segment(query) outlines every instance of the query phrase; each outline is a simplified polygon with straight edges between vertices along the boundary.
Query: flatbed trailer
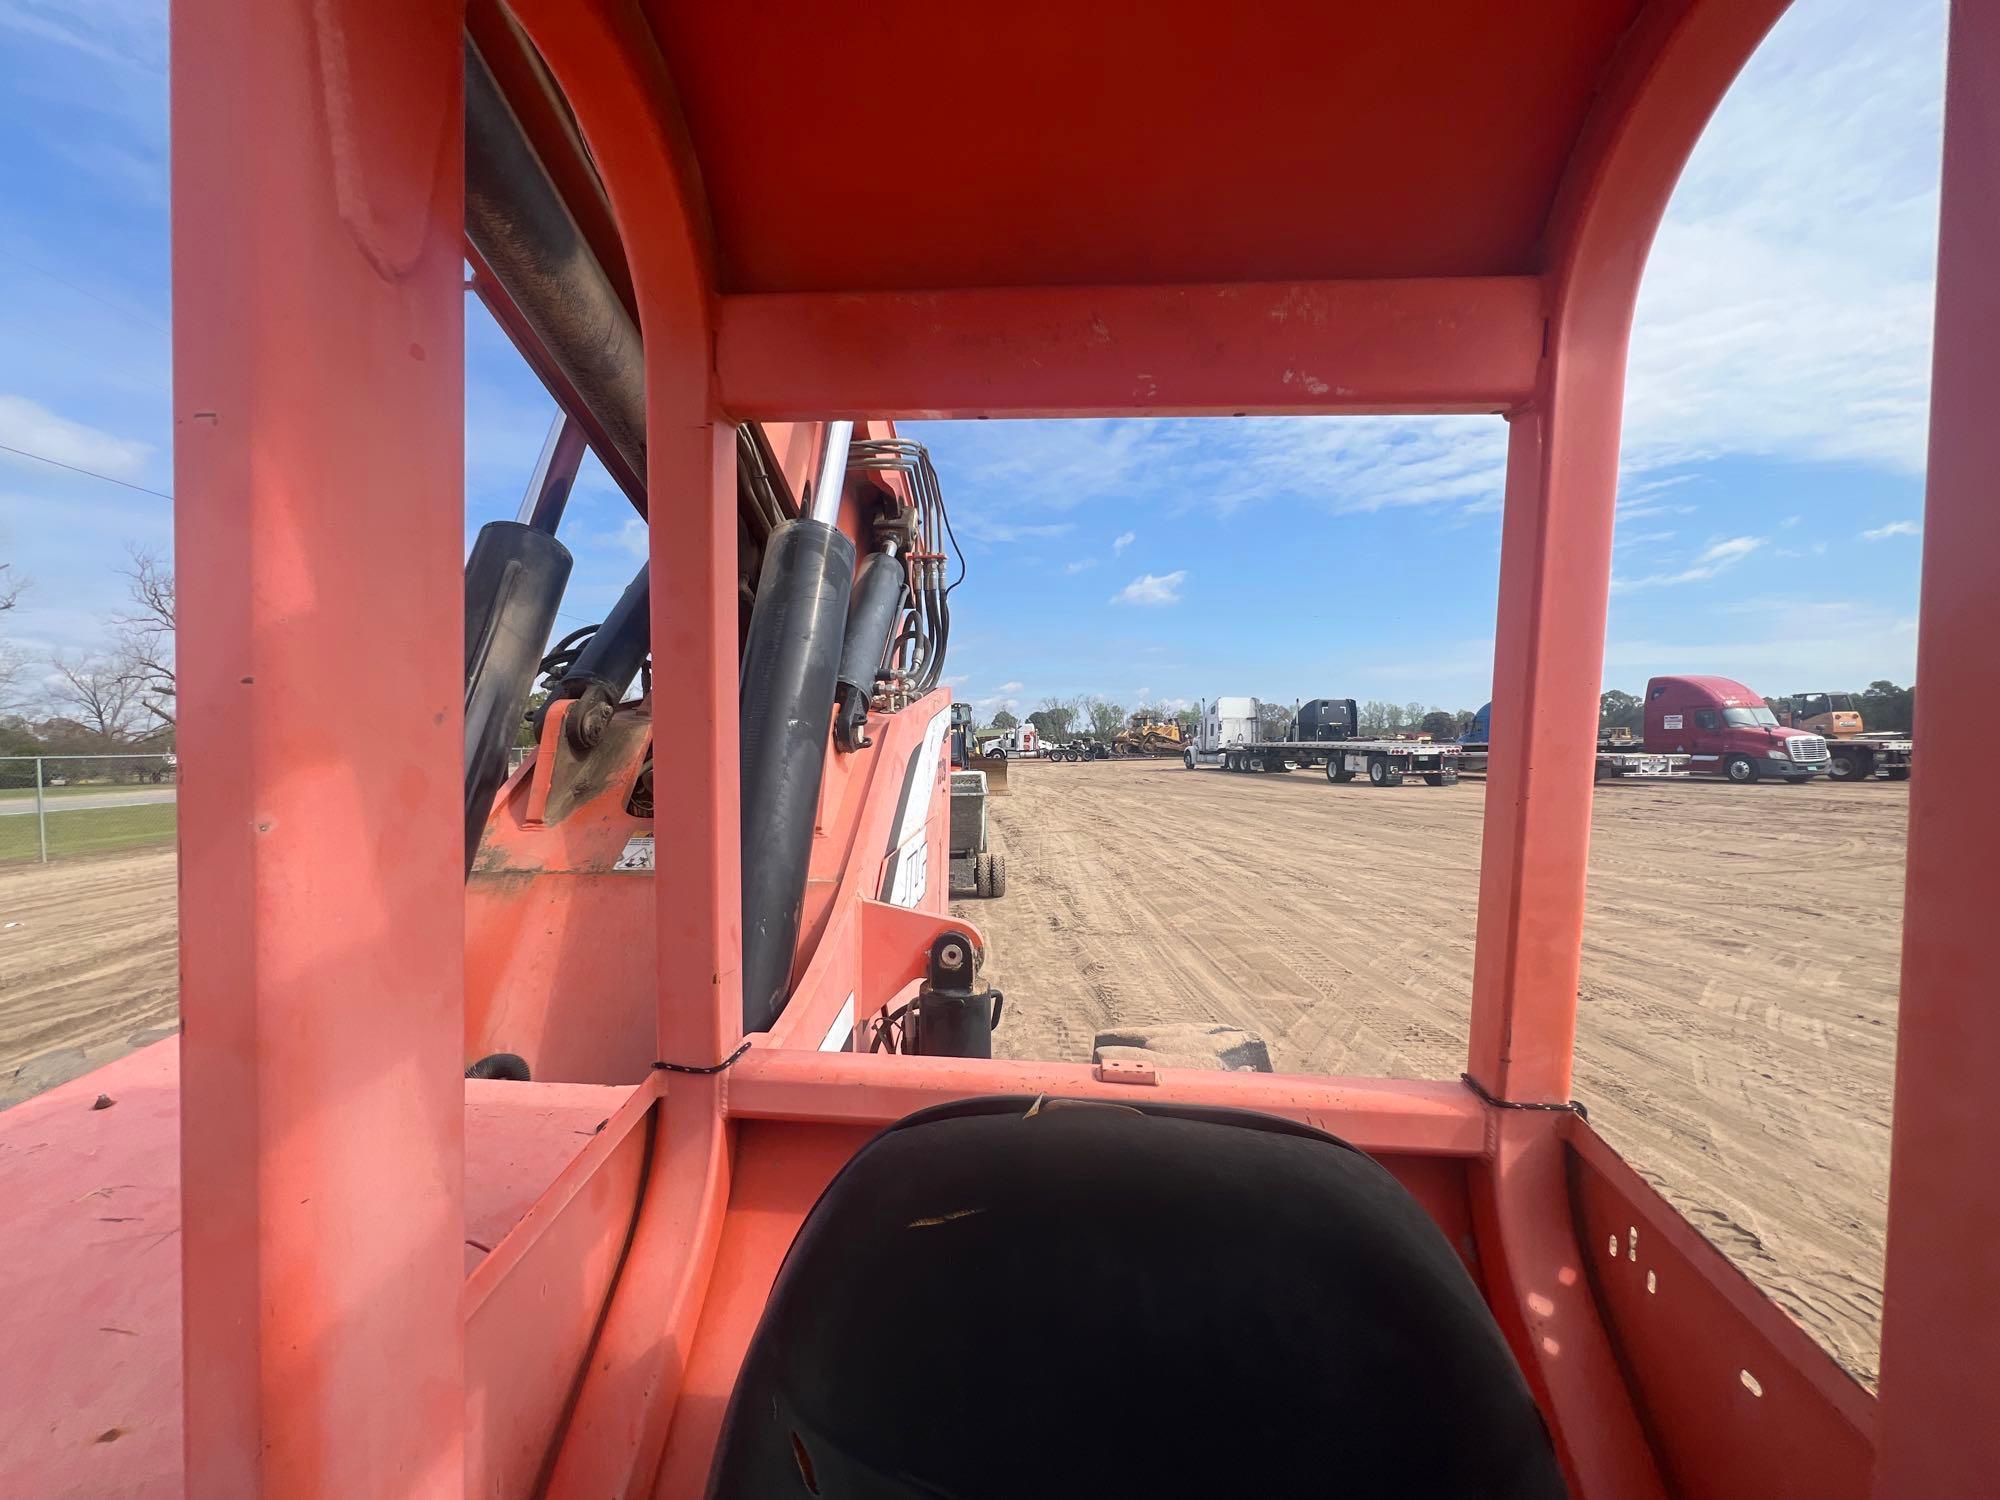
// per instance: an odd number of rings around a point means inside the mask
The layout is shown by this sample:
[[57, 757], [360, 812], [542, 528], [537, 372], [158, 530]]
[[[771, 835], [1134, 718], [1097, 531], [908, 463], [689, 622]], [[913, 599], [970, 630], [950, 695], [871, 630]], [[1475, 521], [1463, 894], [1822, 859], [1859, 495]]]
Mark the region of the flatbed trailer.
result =
[[[1627, 778], [1684, 778], [1689, 775], [1690, 758], [1685, 754], [1648, 752], [1639, 741], [1627, 735], [1600, 735], [1597, 741], [1594, 781]], [[1491, 707], [1489, 702], [1478, 711], [1471, 731], [1457, 742], [1462, 753], [1460, 770], [1484, 775], [1488, 768]]]
[[1397, 786], [1410, 776], [1421, 776], [1429, 786], [1456, 785], [1461, 754], [1457, 744], [1397, 739], [1360, 739], [1337, 741], [1288, 740], [1248, 742], [1207, 753], [1189, 748], [1182, 757], [1187, 767], [1211, 766], [1230, 771], [1260, 773], [1323, 766], [1328, 780], [1342, 784], [1363, 776], [1373, 786]]
[[1912, 772], [1913, 739], [1889, 734], [1864, 734], [1858, 736], [1827, 740], [1829, 779], [1841, 782], [1861, 781], [1879, 777], [1889, 780], [1907, 780]]

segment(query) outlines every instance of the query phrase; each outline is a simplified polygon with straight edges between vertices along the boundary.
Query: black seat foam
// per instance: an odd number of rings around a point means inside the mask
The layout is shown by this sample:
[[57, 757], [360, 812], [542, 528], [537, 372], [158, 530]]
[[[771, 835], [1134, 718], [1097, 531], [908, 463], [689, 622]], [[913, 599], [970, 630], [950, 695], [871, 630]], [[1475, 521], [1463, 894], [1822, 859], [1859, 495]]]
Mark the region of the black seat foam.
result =
[[1100, 1496], [1563, 1496], [1564, 1487], [1545, 1428], [1515, 1361], [1465, 1267], [1430, 1217], [1380, 1165], [1332, 1136], [1279, 1118], [1240, 1111], [993, 1096], [925, 1110], [886, 1130], [853, 1157], [802, 1224], [754, 1335], [724, 1426], [709, 1487], [716, 1499]]

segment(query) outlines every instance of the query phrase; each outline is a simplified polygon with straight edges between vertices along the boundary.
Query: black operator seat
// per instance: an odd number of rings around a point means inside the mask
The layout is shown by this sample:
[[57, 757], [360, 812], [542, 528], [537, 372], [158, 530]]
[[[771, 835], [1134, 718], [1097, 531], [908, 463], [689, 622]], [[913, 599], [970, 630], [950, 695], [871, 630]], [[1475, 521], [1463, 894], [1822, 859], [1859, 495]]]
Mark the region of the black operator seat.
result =
[[1052, 1496], [1472, 1496], [1538, 1500], [1566, 1493], [1548, 1436], [1519, 1369], [1463, 1263], [1421, 1206], [1374, 1160], [1321, 1131], [1257, 1112], [1010, 1097], [963, 1101], [914, 1114], [875, 1138], [835, 1177], [801, 1227], [753, 1337], [720, 1438], [708, 1493], [717, 1500], [1012, 1499]]

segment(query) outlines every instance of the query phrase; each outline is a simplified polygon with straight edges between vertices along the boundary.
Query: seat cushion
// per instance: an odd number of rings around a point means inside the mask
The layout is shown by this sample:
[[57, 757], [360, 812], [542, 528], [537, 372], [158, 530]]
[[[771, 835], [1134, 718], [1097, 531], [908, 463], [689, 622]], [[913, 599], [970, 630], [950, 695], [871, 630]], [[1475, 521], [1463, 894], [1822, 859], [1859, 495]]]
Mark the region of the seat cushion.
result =
[[1545, 1429], [1511, 1353], [1460, 1259], [1419, 1204], [1375, 1161], [1321, 1131], [1252, 1112], [994, 1096], [923, 1111], [888, 1129], [853, 1157], [802, 1224], [750, 1346], [718, 1447], [709, 1493], [717, 1497], [1022, 1497], [1056, 1495], [1458, 1496], [1541, 1497], [1565, 1493]]

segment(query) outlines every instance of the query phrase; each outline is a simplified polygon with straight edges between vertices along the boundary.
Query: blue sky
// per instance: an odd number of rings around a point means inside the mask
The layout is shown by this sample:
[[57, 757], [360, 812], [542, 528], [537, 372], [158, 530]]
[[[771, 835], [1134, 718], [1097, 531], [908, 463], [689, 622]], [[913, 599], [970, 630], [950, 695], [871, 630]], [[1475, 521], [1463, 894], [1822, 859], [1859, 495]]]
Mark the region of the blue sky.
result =
[[[1784, 19], [1722, 107], [1675, 194], [1642, 288], [1629, 383], [1606, 684], [1635, 689], [1654, 671], [1720, 671], [1770, 693], [1913, 677], [1942, 78], [1943, 0], [1806, 0]], [[1279, 699], [1327, 694], [1476, 708], [1490, 683], [1504, 433], [1498, 418], [909, 424], [931, 447], [971, 570], [955, 599], [951, 680], [981, 708], [1031, 708], [1045, 696], [1099, 693], [1125, 703], [1247, 692]], [[123, 486], [0, 452], [0, 559], [33, 585], [1, 628], [0, 647], [27, 659], [30, 694], [41, 663], [101, 645], [121, 596], [124, 547], [170, 543], [170, 456], [165, 0], [0, 0], [0, 443], [94, 471]], [[513, 512], [552, 407], [475, 303], [467, 317], [467, 527]], [[563, 627], [601, 617], [643, 555], [638, 523], [601, 473], [587, 473], [563, 529], [579, 560]]]

